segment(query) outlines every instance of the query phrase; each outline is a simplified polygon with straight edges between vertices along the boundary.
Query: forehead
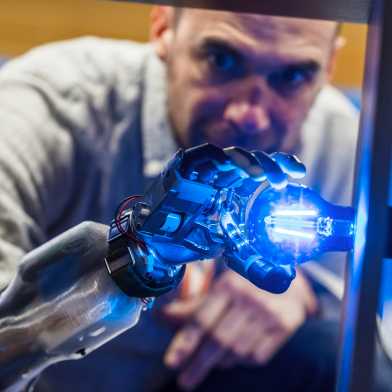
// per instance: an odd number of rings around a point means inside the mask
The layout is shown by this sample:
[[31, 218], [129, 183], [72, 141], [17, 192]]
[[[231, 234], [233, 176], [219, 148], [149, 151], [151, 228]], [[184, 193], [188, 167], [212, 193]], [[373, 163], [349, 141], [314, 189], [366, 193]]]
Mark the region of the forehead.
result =
[[323, 21], [293, 18], [275, 17], [269, 16], [218, 11], [196, 10], [186, 9], [181, 15], [178, 28], [184, 36], [196, 44], [204, 39], [215, 38], [229, 43], [234, 46], [251, 51], [256, 54], [260, 52], [269, 52], [276, 55], [292, 55], [297, 57], [301, 56], [301, 51], [308, 57], [319, 58], [330, 52], [336, 29], [336, 23], [331, 21]]

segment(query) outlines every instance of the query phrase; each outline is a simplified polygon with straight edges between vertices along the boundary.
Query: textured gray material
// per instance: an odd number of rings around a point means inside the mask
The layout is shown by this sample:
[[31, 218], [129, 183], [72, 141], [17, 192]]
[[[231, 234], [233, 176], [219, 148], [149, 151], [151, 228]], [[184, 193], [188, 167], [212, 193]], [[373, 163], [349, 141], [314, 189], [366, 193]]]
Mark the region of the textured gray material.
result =
[[[0, 72], [0, 280], [4, 286], [13, 274], [22, 255], [55, 235], [84, 220], [94, 220], [108, 224], [121, 198], [143, 191], [144, 178], [156, 175], [177, 148], [166, 115], [165, 69], [148, 45], [139, 45], [128, 42], [91, 38], [77, 40], [45, 46], [5, 65]], [[172, 335], [167, 326], [154, 318], [153, 313], [145, 313], [136, 327], [82, 361], [57, 365], [47, 371], [42, 381], [52, 390], [138, 391], [150, 390], [152, 381], [158, 383], [166, 374], [161, 361], [161, 356]], [[341, 94], [330, 86], [322, 91], [304, 127], [302, 146], [298, 153], [308, 167], [307, 181], [328, 200], [345, 204], [350, 203], [357, 127], [357, 112]], [[330, 258], [327, 263], [331, 269], [343, 269], [342, 259], [336, 261]], [[107, 372], [108, 364], [118, 372]], [[141, 144], [144, 152], [144, 165], [141, 158]]]

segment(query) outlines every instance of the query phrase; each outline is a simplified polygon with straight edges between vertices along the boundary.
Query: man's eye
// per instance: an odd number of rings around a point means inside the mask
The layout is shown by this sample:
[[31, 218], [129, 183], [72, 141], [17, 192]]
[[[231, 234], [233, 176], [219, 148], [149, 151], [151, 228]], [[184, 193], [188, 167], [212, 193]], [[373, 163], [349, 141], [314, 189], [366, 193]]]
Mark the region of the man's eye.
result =
[[209, 64], [213, 71], [226, 74], [235, 75], [241, 72], [240, 62], [235, 54], [225, 50], [213, 49], [208, 52], [207, 56], [207, 60]]
[[273, 73], [269, 76], [268, 81], [271, 87], [278, 91], [282, 93], [291, 93], [299, 89], [304, 85], [311, 81], [316, 70], [312, 68], [288, 68], [284, 70], [277, 72]]

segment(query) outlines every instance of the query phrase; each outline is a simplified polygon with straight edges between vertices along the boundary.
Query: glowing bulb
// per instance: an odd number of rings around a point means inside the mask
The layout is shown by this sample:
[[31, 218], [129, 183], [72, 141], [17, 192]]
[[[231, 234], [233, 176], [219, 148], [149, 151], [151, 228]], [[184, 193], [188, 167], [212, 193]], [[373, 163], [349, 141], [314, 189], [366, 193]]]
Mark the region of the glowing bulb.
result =
[[294, 261], [304, 261], [315, 257], [319, 254], [329, 251], [350, 250], [353, 244], [354, 222], [354, 210], [349, 207], [342, 207], [333, 205], [327, 202], [307, 187], [290, 183], [284, 190], [277, 190], [270, 188], [257, 195], [251, 202], [247, 223], [247, 228], [250, 241], [255, 248], [268, 259], [282, 263], [290, 263]]

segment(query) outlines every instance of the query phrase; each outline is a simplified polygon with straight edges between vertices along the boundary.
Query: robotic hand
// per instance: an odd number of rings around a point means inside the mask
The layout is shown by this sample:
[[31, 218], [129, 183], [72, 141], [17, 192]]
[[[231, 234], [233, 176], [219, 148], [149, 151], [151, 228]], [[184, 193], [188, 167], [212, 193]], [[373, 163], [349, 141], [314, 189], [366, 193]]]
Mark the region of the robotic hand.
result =
[[[283, 189], [287, 184], [288, 175], [294, 178], [302, 178], [305, 173], [305, 167], [292, 155], [277, 153], [270, 156], [258, 151], [250, 152], [234, 147], [223, 149], [207, 144], [184, 151], [180, 150], [146, 194], [142, 197], [135, 196], [128, 199], [122, 204], [112, 225], [109, 237], [112, 251], [107, 259], [109, 271], [120, 287], [130, 295], [150, 297], [156, 293], [150, 289], [156, 289], [158, 284], [168, 283], [182, 269], [184, 264], [195, 260], [216, 258], [222, 256], [226, 259], [229, 267], [233, 269], [260, 288], [277, 293], [285, 291], [296, 274], [293, 264], [279, 264], [271, 260], [264, 259], [262, 253], [250, 243], [246, 228], [247, 210], [250, 198], [256, 189]], [[144, 284], [135, 285], [136, 281]]]
[[93, 222], [85, 222], [69, 230], [26, 255], [15, 278], [0, 296], [0, 390], [22, 390], [44, 369], [59, 361], [81, 358], [136, 324], [142, 311], [152, 303], [152, 299], [176, 287], [182, 278], [186, 263], [207, 258], [223, 257], [230, 267], [259, 287], [276, 293], [285, 291], [295, 275], [295, 261], [305, 261], [324, 251], [351, 249], [354, 230], [353, 209], [330, 205], [306, 187], [287, 183], [288, 177], [299, 178], [305, 174], [305, 167], [292, 156], [279, 153], [270, 156], [260, 152], [250, 152], [234, 147], [223, 150], [211, 145], [205, 145], [184, 151], [180, 150], [144, 196], [131, 196], [121, 204], [110, 228]]

